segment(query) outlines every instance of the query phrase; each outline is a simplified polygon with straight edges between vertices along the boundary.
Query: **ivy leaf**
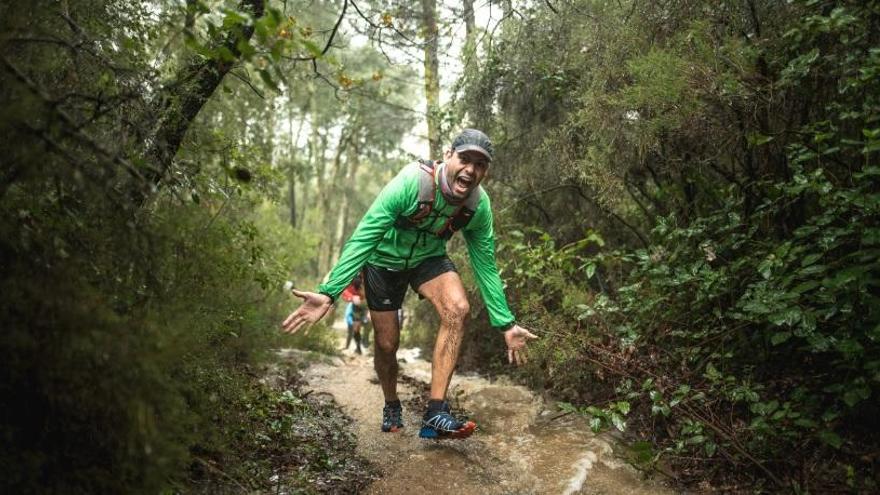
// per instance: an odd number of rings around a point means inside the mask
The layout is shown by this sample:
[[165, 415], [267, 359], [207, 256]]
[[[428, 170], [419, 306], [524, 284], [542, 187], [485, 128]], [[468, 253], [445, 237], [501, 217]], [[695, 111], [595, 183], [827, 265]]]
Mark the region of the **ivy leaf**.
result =
[[259, 69], [258, 72], [263, 82], [272, 89], [280, 93], [280, 90], [270, 74], [267, 70], [263, 69]]
[[802, 275], [811, 275], [820, 273], [824, 272], [828, 266], [819, 264], [820, 265], [813, 265], [802, 268], [799, 272]]
[[585, 267], [586, 276], [588, 279], [593, 277], [595, 273], [596, 269], [596, 264], [594, 263], [588, 263]]
[[709, 441], [704, 444], [704, 449], [707, 456], [710, 457], [714, 456], [717, 450], [717, 444], [714, 442]]
[[250, 44], [248, 40], [242, 37], [238, 39], [236, 43], [236, 47], [241, 55], [242, 60], [249, 60], [255, 55], [256, 51], [254, 47]]
[[699, 434], [691, 437], [687, 439], [686, 443], [694, 445], [702, 443], [706, 440], [704, 435], [699, 435]]
[[619, 414], [615, 412], [616, 413], [612, 413], [611, 418], [612, 423], [619, 431], [624, 432], [626, 428], [626, 423], [623, 417]]
[[230, 9], [225, 11], [226, 14], [223, 20], [222, 25], [224, 29], [229, 29], [235, 26], [242, 25], [247, 22], [247, 18], [239, 12]]
[[656, 405], [652, 405], [651, 409], [652, 415], [655, 415], [662, 414], [664, 417], [669, 415], [671, 411], [669, 406], [664, 405], [660, 406]]
[[778, 332], [772, 335], [770, 340], [772, 345], [776, 346], [788, 341], [792, 334], [790, 331], [784, 331], [782, 332]]
[[769, 315], [770, 322], [777, 326], [781, 326], [785, 325], [792, 326], [801, 320], [802, 313], [799, 307], [789, 307]]
[[317, 45], [313, 42], [309, 40], [304, 39], [300, 41], [304, 47], [310, 52], [313, 57], [318, 58], [322, 56], [322, 49]]
[[814, 289], [819, 286], [819, 282], [814, 280], [810, 280], [799, 284], [791, 289], [789, 292], [794, 294], [799, 295]]
[[761, 146], [770, 142], [775, 138], [772, 136], [763, 135], [755, 132], [751, 133], [747, 136], [747, 141], [751, 146], [756, 147]]
[[773, 266], [774, 260], [769, 258], [761, 263], [757, 268], [760, 273], [764, 279], [769, 279], [772, 273]]
[[805, 428], [814, 428], [818, 425], [817, 424], [816, 422], [807, 418], [800, 418], [794, 421], [795, 426], [796, 425]]
[[836, 449], [838, 449], [842, 446], [843, 442], [839, 435], [830, 430], [822, 430], [818, 435], [820, 440], [824, 443]]
[[233, 53], [228, 47], [224, 46], [220, 46], [217, 50], [218, 55], [221, 60], [225, 62], [232, 62], [236, 60], [236, 56]]
[[801, 266], [804, 267], [811, 265], [817, 261], [822, 258], [823, 254], [821, 253], [814, 253], [804, 257], [801, 262]]
[[850, 388], [844, 392], [843, 397], [844, 402], [850, 407], [854, 407], [858, 403], [870, 397], [872, 391], [866, 386], [856, 386]]

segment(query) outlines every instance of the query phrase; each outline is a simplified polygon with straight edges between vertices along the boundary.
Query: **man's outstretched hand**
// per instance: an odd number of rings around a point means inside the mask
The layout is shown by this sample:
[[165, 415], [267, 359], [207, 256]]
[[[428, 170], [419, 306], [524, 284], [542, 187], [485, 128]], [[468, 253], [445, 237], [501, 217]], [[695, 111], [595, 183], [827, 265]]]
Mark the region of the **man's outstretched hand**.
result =
[[329, 296], [323, 294], [310, 292], [304, 292], [293, 289], [292, 293], [303, 300], [303, 303], [283, 321], [282, 325], [283, 331], [292, 334], [305, 325], [310, 325], [318, 321], [325, 316], [332, 305], [332, 301]]
[[519, 365], [527, 362], [525, 351], [528, 340], [539, 338], [526, 329], [515, 324], [514, 326], [504, 332], [504, 338], [507, 346], [509, 363]]

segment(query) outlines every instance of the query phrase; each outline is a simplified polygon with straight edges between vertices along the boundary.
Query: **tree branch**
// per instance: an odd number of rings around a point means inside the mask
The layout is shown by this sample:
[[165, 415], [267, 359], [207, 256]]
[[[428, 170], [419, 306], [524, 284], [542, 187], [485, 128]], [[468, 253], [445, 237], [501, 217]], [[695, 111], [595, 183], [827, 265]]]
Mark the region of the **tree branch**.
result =
[[[150, 161], [155, 162], [156, 170], [150, 173], [148, 179], [154, 184], [160, 183], [170, 167], [184, 137], [192, 122], [225, 76], [233, 68], [231, 63], [215, 59], [211, 59], [188, 65], [179, 70], [174, 83], [163, 88], [155, 113], [160, 119], [145, 154]], [[241, 32], [229, 32], [222, 44], [236, 57], [240, 57], [241, 53], [238, 47], [239, 40], [250, 41], [255, 29], [253, 24], [242, 27]], [[238, 9], [249, 11], [254, 19], [258, 19], [264, 14], [265, 4], [263, 0], [242, 0]], [[189, 84], [178, 84], [182, 81], [189, 81]]]
[[253, 84], [250, 79], [242, 76], [234, 71], [228, 72], [233, 76], [245, 83], [260, 99], [265, 99], [265, 97]]
[[577, 191], [580, 196], [589, 202], [594, 204], [599, 210], [613, 218], [633, 232], [645, 248], [649, 247], [648, 241], [640, 231], [630, 224], [617, 214], [603, 206], [594, 199], [587, 196], [579, 186], [575, 184], [561, 184], [538, 191], [536, 191], [516, 199], [510, 204], [499, 210], [499, 213], [505, 211], [520, 202], [525, 201], [545, 193], [564, 188], [571, 188]]
[[620, 216], [611, 210], [605, 207], [593, 198], [588, 197], [578, 185], [570, 185], [575, 188], [580, 196], [586, 200], [593, 203], [598, 209], [611, 217], [629, 229], [639, 240], [646, 249], [649, 247], [649, 243], [642, 233], [634, 226], [629, 223]]
[[[345, 16], [349, 2], [349, 0], [345, 0], [343, 4], [342, 10], [330, 32], [330, 37], [319, 55], [322, 56], [328, 52], [332, 45], [333, 40], [341, 23]], [[289, 60], [296, 61], [314, 61], [320, 57], [317, 55], [310, 57], [284, 57]]]
[[378, 31], [380, 38], [381, 36], [381, 31], [387, 27], [388, 27], [404, 40], [412, 47], [423, 48], [430, 40], [423, 42], [414, 41], [401, 31], [393, 26], [393, 22], [390, 26], [381, 26], [375, 23], [364, 14], [353, 0], [351, 0], [352, 5], [360, 17], [372, 28]]
[[[146, 180], [137, 168], [125, 159], [104, 148], [101, 144], [80, 130], [81, 126], [47, 94], [3, 55], [0, 55], [0, 62], [14, 78], [40, 99], [43, 103], [64, 125], [60, 127], [61, 132], [65, 134], [86, 146], [110, 162], [119, 165], [135, 178], [142, 182]], [[28, 125], [28, 128], [34, 132], [45, 134], [45, 131], [34, 128]]]

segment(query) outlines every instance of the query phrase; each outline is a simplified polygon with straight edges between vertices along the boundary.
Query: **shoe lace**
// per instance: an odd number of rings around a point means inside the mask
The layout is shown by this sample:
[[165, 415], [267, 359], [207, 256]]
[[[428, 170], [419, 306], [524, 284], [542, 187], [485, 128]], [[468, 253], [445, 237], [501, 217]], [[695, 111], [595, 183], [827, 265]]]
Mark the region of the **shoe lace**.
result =
[[456, 431], [462, 427], [462, 423], [446, 411], [439, 411], [425, 422], [426, 425], [440, 431]]

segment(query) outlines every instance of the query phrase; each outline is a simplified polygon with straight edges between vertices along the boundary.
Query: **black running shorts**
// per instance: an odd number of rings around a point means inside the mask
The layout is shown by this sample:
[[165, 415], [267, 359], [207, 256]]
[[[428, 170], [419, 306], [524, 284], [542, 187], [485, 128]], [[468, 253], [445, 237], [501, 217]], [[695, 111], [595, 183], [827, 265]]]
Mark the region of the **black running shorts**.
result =
[[427, 259], [415, 267], [404, 270], [394, 270], [366, 264], [363, 270], [367, 303], [369, 309], [377, 311], [393, 311], [401, 308], [407, 289], [408, 284], [416, 293], [421, 285], [446, 272], [457, 272], [455, 265], [447, 256], [439, 256]]

